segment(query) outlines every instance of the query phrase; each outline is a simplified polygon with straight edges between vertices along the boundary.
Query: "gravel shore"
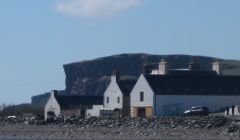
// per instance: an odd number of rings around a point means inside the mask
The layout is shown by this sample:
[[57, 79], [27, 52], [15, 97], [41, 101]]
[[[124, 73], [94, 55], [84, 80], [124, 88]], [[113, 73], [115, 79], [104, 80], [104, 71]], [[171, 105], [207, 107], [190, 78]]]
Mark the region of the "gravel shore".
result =
[[29, 124], [21, 122], [13, 123], [4, 121], [0, 122], [0, 139], [13, 140], [33, 139], [38, 140], [72, 140], [76, 139], [85, 140], [130, 140], [221, 140], [240, 139], [240, 135], [239, 131], [240, 126], [240, 122], [238, 118], [212, 117], [174, 117], [168, 118], [164, 118], [152, 119], [142, 118], [117, 120], [105, 119], [72, 119], [73, 123], [69, 122], [61, 123], [52, 123], [39, 125], [33, 124]]

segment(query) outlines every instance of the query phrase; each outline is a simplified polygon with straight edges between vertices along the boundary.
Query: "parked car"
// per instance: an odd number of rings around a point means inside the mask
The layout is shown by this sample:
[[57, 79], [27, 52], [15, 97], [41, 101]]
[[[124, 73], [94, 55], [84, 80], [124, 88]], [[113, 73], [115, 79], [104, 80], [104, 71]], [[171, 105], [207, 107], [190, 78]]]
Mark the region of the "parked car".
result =
[[204, 117], [205, 115], [209, 115], [209, 111], [207, 107], [195, 106], [190, 109], [185, 111], [184, 114], [186, 116], [203, 115]]
[[16, 121], [17, 117], [15, 116], [6, 116], [8, 117], [4, 120], [7, 121]]
[[7, 119], [16, 119], [16, 116], [8, 116]]

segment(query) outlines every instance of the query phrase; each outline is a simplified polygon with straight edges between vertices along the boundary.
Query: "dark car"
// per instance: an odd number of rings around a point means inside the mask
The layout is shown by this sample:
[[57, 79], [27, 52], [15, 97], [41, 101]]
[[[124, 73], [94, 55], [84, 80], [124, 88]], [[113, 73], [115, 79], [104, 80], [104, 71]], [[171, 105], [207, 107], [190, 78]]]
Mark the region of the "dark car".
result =
[[186, 116], [202, 115], [206, 116], [207, 115], [209, 115], [209, 111], [207, 107], [195, 106], [196, 107], [192, 107], [191, 109], [185, 111], [184, 114]]

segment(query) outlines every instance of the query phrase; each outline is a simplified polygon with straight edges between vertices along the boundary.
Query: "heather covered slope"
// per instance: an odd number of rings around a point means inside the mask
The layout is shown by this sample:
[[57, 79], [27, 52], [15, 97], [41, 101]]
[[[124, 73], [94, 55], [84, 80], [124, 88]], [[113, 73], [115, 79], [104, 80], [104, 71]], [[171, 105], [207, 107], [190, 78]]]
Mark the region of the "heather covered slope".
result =
[[187, 68], [190, 61], [195, 57], [199, 62], [203, 70], [211, 69], [211, 63], [217, 58], [198, 56], [194, 57], [189, 55], [160, 55], [138, 54], [121, 54], [119, 55], [109, 56], [92, 60], [73, 63], [68, 64], [64, 65], [64, 69], [66, 76], [66, 93], [70, 94], [87, 95], [103, 95], [103, 93], [106, 88], [109, 78], [109, 77], [114, 69], [119, 70], [120, 74], [124, 75], [128, 75], [132, 76], [136, 78], [140, 75], [143, 70], [143, 64], [145, 63], [156, 64], [163, 58], [167, 60], [169, 64], [170, 68]]

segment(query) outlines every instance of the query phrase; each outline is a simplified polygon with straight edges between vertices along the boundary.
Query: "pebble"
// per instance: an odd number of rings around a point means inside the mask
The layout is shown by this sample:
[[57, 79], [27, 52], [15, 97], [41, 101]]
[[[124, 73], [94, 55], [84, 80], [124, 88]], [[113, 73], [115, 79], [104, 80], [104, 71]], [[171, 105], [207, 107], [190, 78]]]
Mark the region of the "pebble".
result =
[[[148, 118], [134, 118], [126, 117], [117, 119], [105, 118], [98, 118], [94, 117], [90, 118], [84, 118], [73, 116], [65, 118], [54, 118], [50, 119], [46, 122], [40, 119], [30, 120], [20, 120], [22, 119], [14, 120], [4, 120], [4, 123], [14, 123], [12, 124], [18, 123], [22, 123], [26, 125], [57, 125], [68, 128], [70, 126], [76, 126], [81, 129], [90, 128], [122, 128], [120, 129], [129, 128], [139, 128], [147, 130], [158, 129], [173, 129], [178, 128], [187, 129], [196, 128], [207, 129], [211, 129], [218, 128], [226, 124], [227, 120], [227, 118], [223, 116], [189, 116], [185, 117], [181, 116], [177, 117], [170, 117]], [[238, 119], [231, 124], [227, 130], [224, 130], [228, 133], [232, 133], [239, 132], [240, 128], [240, 123]], [[136, 135], [140, 135], [142, 133], [142, 135], [148, 135], [148, 133], [136, 132], [139, 133]], [[122, 132], [118, 131], [120, 132], [115, 132], [120, 134]]]

